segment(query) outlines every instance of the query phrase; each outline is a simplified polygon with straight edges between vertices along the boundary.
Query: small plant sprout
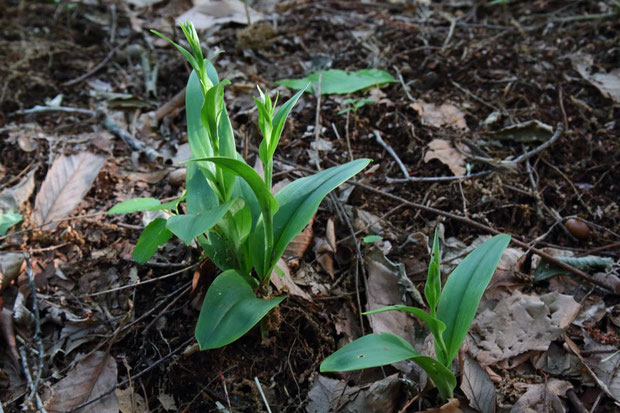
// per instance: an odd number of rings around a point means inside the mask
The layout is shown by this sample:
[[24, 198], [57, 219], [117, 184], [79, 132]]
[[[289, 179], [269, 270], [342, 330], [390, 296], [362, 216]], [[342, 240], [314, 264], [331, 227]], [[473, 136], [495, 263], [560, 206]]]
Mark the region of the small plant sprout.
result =
[[390, 333], [369, 334], [358, 339], [336, 351], [322, 362], [320, 369], [323, 372], [356, 370], [386, 365], [409, 359], [415, 362], [427, 372], [444, 400], [452, 398], [456, 383], [456, 376], [451, 372], [452, 363], [458, 352], [473, 321], [483, 294], [492, 277], [500, 259], [510, 240], [510, 236], [505, 234], [495, 236], [478, 247], [459, 264], [449, 276], [442, 290], [440, 272], [440, 255], [437, 231], [435, 231], [432, 253], [424, 292], [430, 312], [418, 308], [401, 305], [390, 306], [363, 313], [366, 315], [395, 310], [408, 312], [419, 318], [428, 327], [434, 339], [436, 359], [421, 354], [402, 338]]
[[347, 106], [338, 112], [339, 115], [347, 113], [351, 111], [355, 114], [357, 114], [357, 111], [362, 107], [366, 105], [366, 103], [374, 103], [377, 101], [374, 99], [368, 98], [356, 99], [348, 98], [343, 101]]
[[368, 165], [370, 159], [359, 159], [292, 182], [272, 195], [273, 158], [289, 113], [305, 90], [301, 90], [278, 108], [277, 101], [259, 89], [255, 100], [259, 113], [258, 125], [262, 135], [259, 156], [263, 164], [264, 180], [237, 152], [231, 123], [224, 102], [224, 88], [229, 82], [218, 78], [217, 71], [209, 59], [204, 59], [196, 30], [190, 21], [181, 26], [190, 47], [189, 51], [158, 32], [154, 32], [174, 45], [185, 57], [193, 68], [186, 87], [187, 132], [192, 158], [187, 162], [186, 189], [178, 199], [164, 204], [154, 198], [139, 198], [123, 202], [109, 210], [108, 214], [161, 210], [168, 211], [170, 218], [157, 218], [147, 226], [137, 242], [133, 255], [137, 262], [144, 263], [175, 234], [188, 246], [194, 239], [207, 256], [222, 272], [211, 284], [206, 294], [196, 327], [195, 334], [201, 349], [213, 349], [229, 344], [245, 334], [286, 297], [264, 299], [272, 272], [288, 244], [307, 225], [325, 196]]

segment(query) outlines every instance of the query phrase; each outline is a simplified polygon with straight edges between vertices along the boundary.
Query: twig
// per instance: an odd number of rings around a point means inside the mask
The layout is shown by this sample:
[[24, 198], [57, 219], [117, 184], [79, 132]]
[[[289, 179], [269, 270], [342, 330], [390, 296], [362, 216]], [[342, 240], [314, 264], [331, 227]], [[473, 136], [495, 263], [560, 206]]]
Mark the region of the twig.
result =
[[448, 34], [442, 46], [441, 51], [444, 51], [447, 47], [453, 35], [456, 24], [458, 19], [456, 18], [450, 18], [449, 21], [450, 21], [450, 25], [449, 29]]
[[42, 373], [43, 367], [44, 347], [40, 335], [41, 331], [39, 311], [38, 309], [36, 285], [35, 286], [34, 277], [32, 271], [32, 267], [29, 254], [24, 252], [24, 257], [26, 262], [28, 279], [33, 303], [34, 325], [35, 323], [34, 333], [33, 337], [38, 349], [38, 356], [39, 362], [35, 377], [32, 384], [30, 393], [27, 398], [27, 402], [30, 402], [36, 393]]
[[[346, 140], [346, 142], [348, 150], [349, 160], [352, 161], [353, 161], [353, 157], [352, 150], [349, 138], [347, 133]], [[332, 121], [331, 125], [338, 140], [341, 140], [341, 138], [337, 129], [334, 123]]]
[[409, 91], [409, 87], [405, 84], [403, 77], [400, 71], [396, 65], [393, 66], [393, 67], [395, 71], [396, 71], [400, 82], [407, 97], [410, 101], [415, 102], [415, 100], [411, 95]]
[[191, 285], [187, 285], [185, 289], [181, 293], [177, 294], [175, 298], [167, 304], [153, 320], [142, 330], [142, 334], [145, 336], [150, 329], [157, 321], [159, 319], [165, 314], [167, 310], [171, 307], [181, 298], [188, 292], [191, 290]]
[[78, 296], [78, 298], [89, 297], [97, 296], [130, 288], [134, 288], [140, 286], [165, 279], [192, 269], [198, 266], [200, 263], [196, 263], [189, 266], [165, 275], [155, 278], [133, 284], [127, 285], [93, 293], [89, 294], [85, 294]]
[[126, 39], [122, 41], [119, 45], [110, 50], [108, 54], [100, 63], [96, 65], [90, 70], [84, 74], [74, 79], [68, 81], [61, 84], [63, 86], [70, 86], [78, 83], [86, 79], [91, 76], [105, 66], [119, 50], [132, 40], [133, 36], [131, 36]]
[[500, 111], [501, 110], [497, 107], [479, 97], [460, 85], [456, 82], [455, 81], [451, 81], [452, 84], [458, 89], [462, 92], [476, 100], [481, 103], [491, 108], [496, 111]]
[[[44, 406], [39, 396], [36, 392], [36, 388], [33, 381], [28, 364], [28, 360], [26, 351], [25, 346], [20, 346], [19, 350], [22, 361], [22, 366], [27, 382], [32, 394], [34, 391], [34, 397], [37, 404], [38, 411], [42, 413], [46, 413]], [[32, 397], [29, 395], [22, 405], [22, 411], [28, 411], [29, 407]]]
[[268, 402], [264, 393], [261, 385], [257, 377], [255, 375], [254, 379], [260, 394], [262, 398], [268, 412], [268, 413], [272, 413]]
[[386, 177], [386, 183], [395, 183], [418, 182], [439, 182], [459, 180], [468, 179], [488, 175], [494, 172], [490, 170], [488, 171], [483, 171], [466, 175], [449, 176], [435, 177], [418, 177], [398, 178], [394, 178]]
[[609, 13], [593, 14], [581, 16], [577, 15], [576, 16], [558, 17], [550, 19], [551, 21], [563, 23], [588, 20], [596, 20], [610, 18], [618, 16], [618, 12], [614, 11]]
[[403, 163], [397, 155], [391, 146], [389, 145], [382, 139], [378, 130], [374, 130], [373, 132], [377, 141], [394, 159], [398, 165], [405, 177], [405, 179], [409, 179], [410, 176], [407, 169]]

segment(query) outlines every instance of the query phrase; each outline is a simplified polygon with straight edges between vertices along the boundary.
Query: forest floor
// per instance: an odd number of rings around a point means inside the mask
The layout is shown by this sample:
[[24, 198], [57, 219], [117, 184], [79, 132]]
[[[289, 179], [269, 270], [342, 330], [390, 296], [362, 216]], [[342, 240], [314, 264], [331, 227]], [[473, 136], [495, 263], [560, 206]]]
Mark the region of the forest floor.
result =
[[[189, 0], [4, 1], [0, 5], [0, 207], [4, 220], [19, 214], [24, 218], [0, 239], [0, 343], [0, 398], [4, 411], [157, 412], [265, 412], [292, 412], [409, 412], [441, 407], [442, 401], [424, 373], [407, 363], [362, 372], [319, 374], [319, 364], [342, 345], [371, 331], [389, 331], [407, 338], [422, 353], [432, 352], [426, 329], [412, 317], [389, 319], [360, 316], [368, 307], [401, 303], [420, 306], [429, 258], [428, 240], [437, 226], [440, 231], [444, 277], [474, 247], [495, 233], [510, 233], [514, 240], [502, 258], [454, 369], [458, 378], [456, 400], [441, 411], [613, 412], [620, 406], [620, 103], [620, 5], [615, 1], [418, 1], [254, 1], [249, 26], [241, 3], [231, 0], [194, 8]], [[181, 41], [175, 20], [191, 9], [206, 53], [222, 52], [214, 61], [221, 78], [230, 80], [225, 99], [241, 153], [253, 165], [259, 141], [255, 105], [256, 85], [286, 99], [294, 92], [274, 82], [328, 69], [383, 69], [392, 75], [395, 81], [349, 95], [305, 93], [293, 111], [276, 154], [276, 180], [292, 179], [357, 158], [373, 158], [372, 165], [324, 201], [311, 226], [287, 253], [288, 297], [275, 313], [277, 324], [267, 339], [254, 330], [221, 350], [198, 351], [193, 334], [201, 303], [215, 269], [200, 259], [200, 251], [173, 239], [142, 267], [133, 260], [132, 251], [149, 216], [103, 214], [117, 203], [135, 197], [174, 198], [183, 190], [185, 168], [179, 162], [189, 159], [183, 93], [190, 70], [177, 50], [149, 32], [152, 28]], [[221, 20], [207, 16], [215, 10]]]

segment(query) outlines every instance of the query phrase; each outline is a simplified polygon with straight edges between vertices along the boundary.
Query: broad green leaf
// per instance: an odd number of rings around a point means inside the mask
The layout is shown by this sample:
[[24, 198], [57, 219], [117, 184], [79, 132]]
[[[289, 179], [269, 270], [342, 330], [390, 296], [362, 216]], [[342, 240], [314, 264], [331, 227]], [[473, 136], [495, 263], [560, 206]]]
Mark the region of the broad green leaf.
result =
[[278, 81], [276, 83], [295, 90], [304, 89], [310, 81], [312, 85], [311, 90], [317, 90], [319, 77], [321, 74], [321, 94], [346, 94], [355, 92], [372, 86], [395, 82], [397, 81], [388, 73], [382, 70], [376, 69], [364, 69], [353, 72], [347, 72], [340, 70], [333, 69], [325, 71], [313, 73], [302, 79], [286, 79]]
[[241, 198], [236, 198], [229, 210], [229, 213], [217, 225], [217, 232], [222, 234], [234, 243], [237, 249], [246, 240], [250, 233], [252, 225], [252, 218], [250, 209]]
[[116, 205], [106, 212], [106, 215], [121, 214], [126, 214], [135, 212], [148, 210], [150, 208], [154, 207], [158, 207], [162, 204], [159, 200], [152, 198], [134, 198], [120, 203]]
[[233, 342], [249, 331], [255, 325], [273, 308], [286, 298], [280, 297], [266, 300], [255, 297], [251, 287], [239, 272], [232, 270], [224, 272], [217, 277], [208, 290], [203, 303], [195, 331], [195, 335], [200, 346], [201, 350], [218, 348]]
[[172, 217], [168, 219], [167, 227], [171, 232], [182, 240], [188, 246], [194, 238], [206, 232], [218, 223], [218, 222], [226, 213], [232, 202], [233, 201], [229, 201], [209, 210], [199, 212], [194, 214], [178, 215]]
[[380, 241], [383, 239], [381, 236], [375, 235], [369, 235], [362, 238], [362, 242], [367, 243], [372, 243]]
[[275, 198], [267, 189], [262, 179], [255, 170], [245, 163], [239, 160], [221, 157], [210, 157], [208, 158], [195, 159], [191, 161], [205, 161], [212, 162], [218, 166], [228, 170], [246, 181], [254, 193], [259, 203], [263, 215], [268, 213], [272, 215], [278, 210], [278, 204]]
[[206, 236], [202, 235], [198, 236], [197, 239], [206, 256], [210, 258], [217, 267], [222, 271], [239, 269], [241, 266], [236, 255], [235, 256], [234, 246], [230, 240], [222, 237], [215, 232], [211, 231]]
[[14, 211], [10, 211], [5, 213], [0, 213], [0, 236], [6, 235], [8, 229], [22, 221], [23, 219], [22, 215], [18, 213], [12, 212]]
[[[305, 91], [309, 85], [307, 83], [305, 87], [304, 87], [280, 107], [273, 118], [273, 128], [270, 141], [269, 139], [268, 155], [268, 160], [272, 159], [281, 137], [284, 126], [285, 126], [286, 120], [290, 112], [300, 97]], [[264, 159], [263, 162], [267, 162]]]
[[162, 218], [157, 218], [147, 225], [138, 240], [133, 252], [133, 258], [141, 265], [147, 262], [154, 254], [159, 246], [164, 244], [172, 237], [172, 233], [166, 228], [166, 220]]
[[[555, 257], [559, 260], [574, 267], [583, 271], [594, 270], [603, 270], [613, 264], [613, 259], [608, 257], [587, 256], [583, 257]], [[541, 281], [559, 274], [565, 274], [569, 272], [544, 258], [543, 257], [535, 270], [535, 281]]]
[[320, 366], [320, 372], [345, 371], [358, 370], [392, 364], [404, 360], [411, 359], [423, 368], [431, 378], [437, 387], [443, 399], [451, 398], [453, 390], [456, 386], [456, 379], [449, 369], [430, 357], [423, 356], [418, 352], [406, 341], [400, 337], [389, 333], [368, 334], [343, 347], [325, 359]]
[[218, 206], [219, 200], [201, 170], [196, 163], [190, 163], [187, 167], [186, 178], [187, 200], [187, 211], [189, 214], [193, 214], [212, 209]]
[[258, 221], [261, 214], [261, 209], [255, 194], [254, 193], [247, 182], [243, 179], [237, 179], [234, 184], [232, 195], [231, 194], [232, 198], [241, 198], [245, 201], [247, 206], [250, 208], [252, 221], [252, 229], [255, 227]]
[[[194, 158], [202, 158], [209, 157], [214, 155], [213, 148], [207, 134], [206, 130], [202, 124], [201, 119], [201, 109], [203, 105], [203, 94], [201, 86], [195, 71], [193, 71], [189, 78], [186, 89], [186, 97], [185, 101], [187, 124], [188, 141]], [[215, 166], [204, 162], [198, 164], [203, 171], [206, 177], [213, 183], [215, 179]]]
[[311, 176], [299, 179], [289, 184], [278, 192], [275, 197], [280, 207], [274, 216], [274, 248], [272, 258], [272, 266], [277, 262], [292, 239], [304, 229], [327, 194], [362, 170], [370, 163], [370, 159], [359, 159], [348, 163], [327, 169]]
[[414, 307], [399, 305], [393, 305], [370, 311], [364, 312], [364, 315], [376, 314], [388, 311], [404, 311], [413, 314], [422, 320], [427, 326], [431, 332], [435, 340], [437, 357], [442, 364], [448, 366], [446, 359], [446, 347], [443, 339], [442, 334], [446, 327], [444, 323], [440, 320], [421, 309]]
[[441, 292], [440, 260], [438, 230], [435, 228], [434, 239], [432, 249], [432, 253], [424, 292], [428, 303], [431, 315], [435, 315]]
[[440, 298], [436, 316], [447, 325], [443, 335], [447, 350], [447, 359], [449, 363], [453, 360], [466, 336], [477, 311], [481, 298], [494, 273], [500, 258], [510, 241], [510, 236], [505, 234], [495, 236], [478, 247], [465, 258], [455, 269], [448, 278]]
[[204, 97], [204, 102], [201, 111], [201, 119], [203, 127], [208, 131], [212, 144], [215, 143], [219, 148], [218, 129], [219, 120], [224, 106], [224, 83], [220, 83], [212, 87], [207, 91]]

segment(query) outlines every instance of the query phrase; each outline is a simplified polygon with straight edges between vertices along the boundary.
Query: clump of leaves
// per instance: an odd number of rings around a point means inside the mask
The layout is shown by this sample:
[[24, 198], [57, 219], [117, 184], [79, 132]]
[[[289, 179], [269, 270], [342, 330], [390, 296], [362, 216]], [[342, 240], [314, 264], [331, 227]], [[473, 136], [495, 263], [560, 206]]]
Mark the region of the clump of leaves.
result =
[[223, 271], [213, 282], [207, 291], [196, 327], [195, 334], [201, 349], [218, 348], [233, 342], [251, 329], [272, 309], [286, 297], [266, 299], [260, 298], [265, 292], [275, 266], [289, 243], [308, 223], [327, 194], [367, 166], [370, 160], [360, 159], [293, 181], [272, 196], [273, 158], [289, 113], [305, 89], [301, 90], [276, 110], [277, 101], [259, 89], [259, 95], [255, 100], [259, 115], [259, 127], [263, 138], [259, 148], [259, 155], [264, 167], [264, 179], [248, 165], [236, 149], [232, 127], [224, 102], [224, 87], [231, 82], [220, 80], [213, 64], [203, 57], [197, 33], [191, 21], [180, 25], [190, 45], [189, 51], [160, 33], [155, 33], [172, 43], [185, 57], [193, 68], [186, 87], [186, 109], [188, 138], [193, 158], [188, 162], [185, 191], [179, 199], [163, 204], [152, 198], [140, 198], [127, 201], [113, 207], [107, 214], [162, 210], [167, 211], [171, 218], [157, 218], [146, 227], [139, 239], [133, 254], [135, 260], [144, 263], [175, 234], [188, 245], [194, 240], [202, 247], [204, 254]]
[[432, 379], [443, 399], [452, 398], [457, 379], [451, 371], [452, 363], [460, 348], [474, 319], [482, 296], [491, 279], [500, 259], [510, 240], [510, 236], [505, 234], [495, 236], [472, 251], [452, 272], [442, 290], [440, 274], [440, 255], [438, 237], [436, 230], [425, 289], [425, 295], [430, 312], [418, 308], [401, 305], [390, 306], [363, 313], [367, 315], [396, 310], [409, 312], [425, 323], [433, 336], [437, 359], [422, 355], [401, 337], [388, 333], [372, 334], [364, 336], [341, 348], [322, 362], [320, 369], [323, 372], [356, 370], [386, 365], [409, 359], [421, 366]]

